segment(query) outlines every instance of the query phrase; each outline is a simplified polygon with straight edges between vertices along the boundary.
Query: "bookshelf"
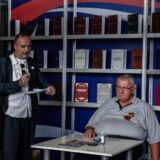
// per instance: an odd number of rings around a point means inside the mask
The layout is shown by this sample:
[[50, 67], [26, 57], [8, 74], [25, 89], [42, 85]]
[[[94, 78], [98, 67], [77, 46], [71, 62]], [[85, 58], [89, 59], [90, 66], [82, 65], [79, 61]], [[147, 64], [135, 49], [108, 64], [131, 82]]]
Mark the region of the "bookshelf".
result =
[[[156, 105], [154, 105], [153, 100], [153, 77], [156, 76], [160, 75], [160, 70], [153, 69], [151, 66], [154, 64], [150, 62], [150, 67], [148, 69], [147, 63], [148, 53], [148, 49], [147, 45], [149, 44], [151, 40], [160, 38], [160, 33], [154, 34], [156, 33], [147, 33], [148, 19], [147, 21], [148, 13], [148, 1], [144, 1], [143, 23], [143, 33], [141, 34], [112, 34], [86, 35], [68, 35], [68, 40], [72, 40], [73, 42], [73, 50], [79, 45], [77, 44], [82, 42], [81, 41], [85, 40], [85, 42], [96, 39], [97, 41], [102, 40], [127, 40], [132, 40], [137, 39], [142, 41], [143, 56], [142, 59], [142, 69], [120, 69], [118, 70], [105, 68], [107, 69], [90, 69], [92, 68], [85, 69], [81, 69], [67, 68], [67, 72], [68, 74], [72, 74], [72, 83], [74, 84], [76, 81], [76, 77], [80, 74], [86, 75], [94, 74], [98, 76], [102, 74], [106, 74], [107, 75], [112, 74], [116, 75], [128, 73], [127, 74], [139, 75], [141, 78], [141, 84], [138, 90], [141, 90], [141, 98], [146, 101], [153, 105], [153, 109], [156, 111], [160, 111], [160, 107]], [[91, 108], [89, 107], [93, 106], [98, 108], [100, 106], [95, 103], [90, 102], [82, 104], [76, 103], [75, 103], [72, 98], [72, 102], [66, 103], [67, 107], [68, 105], [73, 106], [72, 118], [72, 122], [74, 123], [75, 121], [75, 108], [78, 107], [86, 107]], [[73, 17], [78, 15], [77, 14], [77, 3], [78, 2], [74, 1], [74, 12]], [[73, 133], [76, 125], [72, 123], [72, 129]], [[152, 55], [153, 51], [153, 44], [150, 44], [151, 48], [152, 48], [151, 53]], [[152, 56], [150, 56], [150, 60], [154, 60]], [[149, 94], [145, 94], [148, 92], [149, 89]], [[148, 80], [149, 78], [149, 82], [147, 82]], [[73, 90], [72, 88], [72, 92], [73, 94]]]
[[[153, 61], [154, 57], [152, 56], [154, 52], [154, 41], [159, 40], [160, 36], [160, 33], [147, 33], [148, 19], [147, 21], [148, 11], [148, 1], [144, 1], [143, 18], [143, 33], [137, 34], [99, 34], [95, 35], [91, 34], [85, 35], [79, 35], [67, 34], [67, 26], [63, 25], [63, 35], [35, 36], [32, 37], [33, 42], [44, 42], [51, 41], [54, 45], [54, 41], [59, 40], [62, 42], [62, 47], [64, 52], [63, 57], [64, 61], [63, 62], [63, 69], [55, 68], [46, 68], [48, 69], [41, 68], [41, 72], [52, 74], [60, 73], [62, 76], [62, 81], [63, 87], [62, 85], [63, 98], [61, 102], [57, 102], [48, 100], [39, 101], [39, 105], [45, 105], [54, 106], [58, 106], [62, 107], [62, 133], [64, 134], [66, 126], [65, 128], [66, 112], [67, 108], [72, 108], [71, 115], [72, 121], [71, 129], [73, 132], [75, 128], [74, 124], [75, 119], [75, 108], [98, 108], [100, 104], [98, 104], [95, 102], [82, 103], [78, 103], [74, 102], [74, 89], [73, 85], [76, 81], [76, 80], [79, 75], [90, 76], [100, 76], [105, 75], [109, 77], [127, 73], [128, 74], [132, 74], [140, 79], [139, 89], [141, 92], [141, 98], [148, 101], [149, 103], [154, 105], [154, 109], [159, 112], [160, 110], [157, 106], [153, 104], [153, 86], [154, 77], [160, 75], [160, 70], [153, 69]], [[101, 69], [95, 69], [91, 68], [83, 69], [75, 69], [66, 65], [73, 62], [68, 62], [67, 57], [70, 53], [74, 57], [73, 51], [80, 45], [78, 44], [84, 41], [88, 43], [96, 40], [101, 42], [104, 41], [110, 42], [110, 41], [114, 42], [123, 41], [128, 41], [129, 43], [133, 43], [129, 41], [141, 41], [141, 45], [143, 49], [142, 69], [128, 69], [130, 68], [122, 69], [113, 69], [109, 68]], [[68, 13], [68, 5], [66, 0], [63, 0], [63, 23], [66, 25], [69, 18]], [[8, 36], [0, 36], [0, 42], [9, 42], [13, 41], [14, 37], [13, 37], [8, 34]], [[78, 1], [74, 0], [73, 7], [73, 17], [71, 18], [78, 16], [78, 9], [77, 2]], [[150, 58], [149, 69], [146, 64], [147, 60], [147, 47], [148, 43], [150, 47]], [[67, 83], [66, 83], [69, 78], [72, 82], [72, 88], [68, 91], [67, 87]], [[152, 86], [149, 89], [149, 95], [146, 95], [146, 86]], [[69, 91], [71, 95], [70, 101], [67, 100], [67, 95]], [[68, 49], [68, 45], [72, 45], [71, 49]], [[152, 1], [153, 7], [156, 2]], [[9, 4], [12, 2], [9, 0], [8, 3]], [[154, 7], [151, 11], [154, 12]], [[10, 10], [10, 5], [8, 5], [8, 6]], [[150, 81], [147, 83], [147, 79]], [[10, 12], [9, 17], [10, 19]], [[70, 65], [73, 66], [73, 64]]]

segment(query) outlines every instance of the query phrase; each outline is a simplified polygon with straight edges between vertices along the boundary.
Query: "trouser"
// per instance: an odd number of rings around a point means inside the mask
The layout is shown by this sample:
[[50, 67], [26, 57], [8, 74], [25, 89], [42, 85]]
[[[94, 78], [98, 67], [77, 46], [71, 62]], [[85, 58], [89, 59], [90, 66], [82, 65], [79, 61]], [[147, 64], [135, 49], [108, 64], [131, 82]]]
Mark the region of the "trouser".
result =
[[33, 120], [30, 118], [14, 118], [6, 115], [5, 117], [4, 128], [4, 136], [3, 134], [4, 139], [3, 144], [4, 160], [31, 160], [31, 150], [30, 146], [31, 146], [34, 135], [35, 125], [34, 127]]

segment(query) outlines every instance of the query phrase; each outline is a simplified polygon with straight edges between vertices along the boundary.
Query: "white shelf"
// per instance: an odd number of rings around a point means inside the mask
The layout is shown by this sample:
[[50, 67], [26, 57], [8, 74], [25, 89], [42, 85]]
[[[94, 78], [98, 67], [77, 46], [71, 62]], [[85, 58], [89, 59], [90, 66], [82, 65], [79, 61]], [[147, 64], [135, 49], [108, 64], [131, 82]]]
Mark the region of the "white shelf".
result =
[[[67, 100], [66, 105], [68, 107], [74, 107], [89, 108], [99, 108], [101, 104], [92, 102], [68, 102]], [[49, 106], [61, 106], [62, 103], [59, 101], [45, 100], [40, 100], [38, 104], [40, 105]], [[153, 106], [153, 109], [156, 111], [160, 111], [160, 106]]]
[[92, 108], [99, 108], [101, 104], [90, 102], [89, 103], [85, 102], [67, 102], [66, 106], [67, 104], [67, 107], [79, 107]]
[[[51, 35], [49, 36], [32, 36], [31, 39], [34, 40], [44, 40], [42, 41], [47, 40], [56, 40], [64, 38], [61, 36], [63, 35]], [[0, 36], [0, 41], [9, 41], [14, 40], [14, 37], [16, 36]]]
[[14, 40], [14, 37], [8, 36], [9, 37], [4, 36], [0, 36], [0, 41], [9, 41]]
[[96, 73], [94, 74], [101, 73], [99, 74], [104, 73], [110, 73], [108, 74], [117, 73], [121, 73], [119, 74], [124, 73], [137, 74], [141, 74], [142, 72], [142, 70], [140, 69], [74, 69], [70, 68], [70, 70], [68, 67], [67, 72], [72, 73]]
[[100, 34], [96, 35], [68, 35], [68, 39], [74, 39], [72, 40], [76, 39], [74, 40], [79, 39], [139, 39], [143, 38], [143, 35], [141, 34]]
[[54, 72], [58, 73], [56, 72], [61, 73], [62, 73], [62, 69], [58, 68], [40, 68], [41, 73], [42, 72], [51, 73], [56, 73]]
[[[105, 34], [101, 35], [103, 34], [100, 34], [96, 35], [68, 35], [67, 38], [70, 39], [74, 40], [79, 39], [87, 39], [85, 40], [90, 39], [139, 39], [143, 38], [143, 35], [141, 34]], [[34, 40], [54, 40], [61, 39], [64, 37], [61, 35], [51, 35], [47, 36], [43, 35], [45, 36], [41, 35], [43, 36], [33, 36], [31, 37], [33, 41]], [[0, 41], [7, 41], [14, 40], [14, 36], [1, 36], [0, 39]], [[151, 35], [150, 36], [151, 38]], [[160, 38], [160, 35], [159, 36]]]
[[38, 105], [51, 106], [61, 106], [62, 102], [58, 101], [48, 100], [39, 100], [38, 103]]
[[55, 40], [62, 39], [62, 35], [51, 35], [47, 36], [43, 35], [45, 36], [41, 35], [43, 36], [33, 36], [31, 37], [33, 41], [34, 40]]
[[148, 33], [147, 36], [149, 38], [160, 38], [160, 33]]
[[[85, 107], [90, 108], [97, 108], [101, 105], [97, 103], [93, 103], [81, 102], [66, 102], [66, 106], [69, 107], [83, 107], [87, 108]], [[58, 101], [46, 100], [39, 100], [38, 105], [51, 106], [61, 106], [62, 104], [62, 103]]]
[[149, 69], [151, 70], [147, 70], [147, 74], [150, 75], [159, 75], [160, 74], [160, 70], [156, 69]]

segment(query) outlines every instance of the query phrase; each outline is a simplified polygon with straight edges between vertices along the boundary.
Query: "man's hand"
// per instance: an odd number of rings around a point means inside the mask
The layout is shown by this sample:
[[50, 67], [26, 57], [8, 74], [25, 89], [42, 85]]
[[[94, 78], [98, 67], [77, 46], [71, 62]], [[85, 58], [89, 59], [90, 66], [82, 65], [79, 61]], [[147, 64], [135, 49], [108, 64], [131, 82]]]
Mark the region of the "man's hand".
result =
[[92, 138], [96, 136], [96, 134], [93, 127], [90, 127], [86, 128], [86, 129], [83, 136], [85, 137], [83, 138], [88, 138], [88, 139]]
[[56, 90], [54, 86], [49, 86], [48, 88], [47, 86], [46, 93], [48, 95], [54, 95], [56, 92]]
[[29, 82], [30, 76], [29, 74], [24, 74], [20, 77], [19, 81], [19, 85], [22, 86], [27, 86]]

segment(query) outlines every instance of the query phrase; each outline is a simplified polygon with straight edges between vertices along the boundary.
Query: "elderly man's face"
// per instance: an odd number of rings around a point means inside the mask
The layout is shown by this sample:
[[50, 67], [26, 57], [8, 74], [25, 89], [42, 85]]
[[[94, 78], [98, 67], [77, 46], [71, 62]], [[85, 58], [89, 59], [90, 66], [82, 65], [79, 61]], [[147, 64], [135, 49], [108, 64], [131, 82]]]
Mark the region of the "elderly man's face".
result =
[[117, 87], [116, 85], [117, 96], [119, 100], [119, 101], [124, 102], [130, 101], [132, 99], [134, 92], [135, 88], [134, 87], [130, 82], [131, 81], [126, 80], [122, 80], [120, 79], [118, 80], [117, 81]]
[[22, 37], [23, 36], [20, 36], [17, 41], [15, 45], [14, 43], [15, 55], [15, 57], [21, 59], [26, 59], [28, 56], [30, 52], [31, 48], [31, 42], [30, 37], [26, 36]]

